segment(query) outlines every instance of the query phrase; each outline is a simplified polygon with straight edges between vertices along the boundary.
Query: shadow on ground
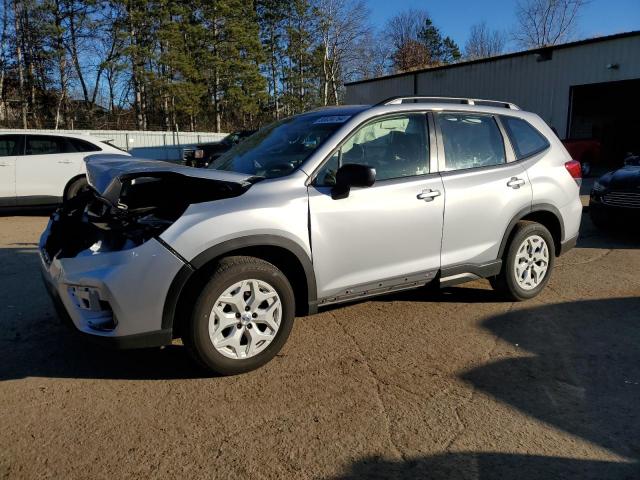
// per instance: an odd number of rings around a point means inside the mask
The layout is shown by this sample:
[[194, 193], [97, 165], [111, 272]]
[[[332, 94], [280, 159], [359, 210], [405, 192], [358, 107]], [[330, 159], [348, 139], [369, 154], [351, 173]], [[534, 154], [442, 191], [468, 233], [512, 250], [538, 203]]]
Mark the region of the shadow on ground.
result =
[[636, 463], [619, 463], [555, 457], [509, 454], [467, 452], [420, 457], [405, 461], [386, 461], [376, 458], [366, 458], [352, 464], [346, 473], [336, 478], [342, 480], [370, 479], [417, 480], [459, 480], [463, 479], [484, 480], [502, 479], [535, 480], [568, 479], [566, 480], [637, 479], [640, 472]]
[[55, 206], [37, 206], [33, 207], [0, 207], [0, 217], [17, 216], [50, 216], [54, 212], [57, 207]]
[[640, 366], [640, 298], [634, 297], [569, 302], [514, 311], [488, 319], [481, 325], [500, 339], [530, 355], [499, 359], [460, 374], [461, 378], [476, 389], [486, 393], [503, 403], [509, 404], [528, 415], [628, 458], [640, 458]]
[[388, 478], [399, 479], [490, 479], [501, 478], [525, 480], [561, 478], [566, 479], [637, 479], [640, 475], [640, 367], [640, 298], [617, 298], [600, 300], [578, 301], [514, 311], [487, 319], [481, 325], [512, 348], [517, 345], [523, 355], [501, 358], [497, 355], [481, 366], [459, 373], [460, 378], [473, 388], [517, 409], [527, 415], [626, 458], [628, 462], [612, 462], [488, 452], [465, 452], [422, 457], [397, 462], [371, 458], [359, 460], [348, 467], [342, 479]]

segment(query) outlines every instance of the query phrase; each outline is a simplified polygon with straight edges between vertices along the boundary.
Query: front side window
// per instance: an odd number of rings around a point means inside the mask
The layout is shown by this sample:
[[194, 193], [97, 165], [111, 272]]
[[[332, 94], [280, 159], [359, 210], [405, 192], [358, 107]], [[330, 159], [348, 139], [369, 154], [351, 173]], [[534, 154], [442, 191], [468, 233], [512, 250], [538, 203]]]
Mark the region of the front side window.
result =
[[0, 157], [21, 155], [22, 153], [18, 151], [21, 143], [21, 135], [5, 135], [0, 137]]
[[38, 135], [27, 135], [26, 155], [37, 155], [56, 154], [64, 152], [64, 138], [62, 137]]
[[503, 138], [495, 119], [489, 115], [466, 113], [439, 113], [438, 118], [443, 140], [445, 155], [445, 170], [451, 171], [499, 165], [506, 162], [506, 158]]
[[287, 118], [267, 126], [236, 145], [210, 164], [209, 168], [248, 174], [269, 178], [281, 177], [292, 173], [338, 129], [348, 120], [351, 116], [339, 115], [334, 115], [324, 112], [315, 112]]
[[327, 161], [317, 173], [315, 185], [320, 186], [330, 186], [335, 185], [335, 176], [338, 168], [345, 164], [361, 164], [376, 168], [376, 181], [427, 174], [429, 170], [429, 153], [426, 118], [425, 114], [410, 114], [382, 119], [366, 124], [355, 131], [347, 140]]
[[549, 146], [547, 139], [526, 121], [516, 117], [502, 116], [501, 119], [513, 146], [517, 160], [536, 154], [545, 149]]

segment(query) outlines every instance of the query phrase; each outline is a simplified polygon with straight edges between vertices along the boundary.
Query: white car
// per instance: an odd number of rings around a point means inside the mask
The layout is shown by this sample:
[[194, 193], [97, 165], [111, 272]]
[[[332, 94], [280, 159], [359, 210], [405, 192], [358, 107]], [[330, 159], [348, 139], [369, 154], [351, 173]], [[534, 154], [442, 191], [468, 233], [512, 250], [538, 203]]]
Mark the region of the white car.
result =
[[48, 205], [59, 203], [64, 199], [70, 198], [86, 187], [86, 175], [84, 158], [88, 155], [101, 152], [129, 156], [129, 154], [106, 142], [87, 136], [68, 134], [40, 133], [0, 134], [0, 207]]

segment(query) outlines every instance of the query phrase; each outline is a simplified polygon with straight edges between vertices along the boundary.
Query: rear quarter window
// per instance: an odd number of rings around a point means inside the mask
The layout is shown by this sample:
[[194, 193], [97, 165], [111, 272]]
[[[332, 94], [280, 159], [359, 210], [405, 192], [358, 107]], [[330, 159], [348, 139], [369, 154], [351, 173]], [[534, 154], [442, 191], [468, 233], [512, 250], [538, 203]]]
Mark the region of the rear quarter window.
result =
[[542, 151], [549, 147], [549, 142], [542, 134], [527, 122], [519, 118], [506, 116], [501, 116], [502, 122], [506, 130], [514, 150], [517, 160], [533, 155]]
[[67, 152], [88, 152], [101, 151], [102, 149], [96, 145], [90, 142], [81, 139], [75, 138], [67, 138]]

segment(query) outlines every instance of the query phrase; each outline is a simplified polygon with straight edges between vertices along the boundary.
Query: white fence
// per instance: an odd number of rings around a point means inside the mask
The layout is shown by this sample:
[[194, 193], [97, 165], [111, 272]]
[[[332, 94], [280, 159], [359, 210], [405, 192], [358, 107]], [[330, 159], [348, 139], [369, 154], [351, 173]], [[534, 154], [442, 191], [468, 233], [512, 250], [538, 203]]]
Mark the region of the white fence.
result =
[[55, 133], [62, 134], [67, 133], [93, 136], [100, 140], [110, 140], [113, 144], [137, 157], [164, 160], [181, 160], [185, 149], [193, 148], [200, 143], [221, 141], [227, 134], [226, 133], [196, 132], [137, 131], [105, 130], [63, 130], [41, 129], [0, 129], [0, 133]]

